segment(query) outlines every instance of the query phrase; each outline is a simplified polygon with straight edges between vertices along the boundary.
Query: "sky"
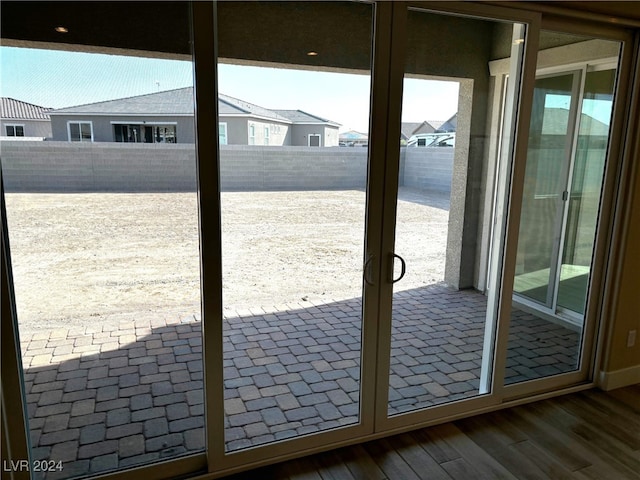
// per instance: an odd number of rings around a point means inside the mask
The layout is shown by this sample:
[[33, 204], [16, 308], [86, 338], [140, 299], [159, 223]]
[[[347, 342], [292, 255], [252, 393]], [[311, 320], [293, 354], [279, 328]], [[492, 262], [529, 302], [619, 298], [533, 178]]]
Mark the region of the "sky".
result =
[[[0, 96], [7, 97], [49, 108], [60, 108], [180, 88], [193, 85], [193, 67], [191, 62], [98, 54], [5, 47], [0, 47]], [[271, 109], [298, 109], [342, 124], [341, 131], [354, 130], [367, 133], [368, 127], [370, 76], [364, 75], [219, 64], [219, 92]], [[406, 79], [402, 121], [421, 122], [425, 120], [446, 120], [457, 111], [458, 83], [452, 82]]]

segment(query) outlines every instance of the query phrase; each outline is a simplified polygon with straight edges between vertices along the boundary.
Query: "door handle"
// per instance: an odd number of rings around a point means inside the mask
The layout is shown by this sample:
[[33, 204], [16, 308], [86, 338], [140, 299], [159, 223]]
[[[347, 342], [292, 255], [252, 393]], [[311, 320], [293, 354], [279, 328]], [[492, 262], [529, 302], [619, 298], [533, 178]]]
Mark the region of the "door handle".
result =
[[[402, 279], [405, 275], [406, 271], [406, 263], [404, 259], [400, 256], [392, 252], [391, 256], [391, 260], [390, 265], [391, 265], [390, 272], [390, 279], [391, 283], [396, 283]], [[393, 278], [393, 270], [395, 257], [399, 259], [401, 263], [401, 271], [400, 276], [396, 279]]]
[[374, 255], [369, 255], [366, 259], [363, 268], [363, 275], [365, 283], [370, 286], [374, 285], [374, 284], [370, 279], [370, 268], [373, 258], [374, 260]]

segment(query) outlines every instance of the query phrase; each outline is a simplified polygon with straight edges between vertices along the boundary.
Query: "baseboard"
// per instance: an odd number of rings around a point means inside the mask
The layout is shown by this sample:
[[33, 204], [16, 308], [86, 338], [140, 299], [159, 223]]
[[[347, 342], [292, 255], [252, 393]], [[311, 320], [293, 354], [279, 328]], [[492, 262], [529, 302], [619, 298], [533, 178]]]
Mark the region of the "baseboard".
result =
[[598, 383], [600, 388], [606, 391], [640, 383], [640, 365], [609, 372], [600, 372]]

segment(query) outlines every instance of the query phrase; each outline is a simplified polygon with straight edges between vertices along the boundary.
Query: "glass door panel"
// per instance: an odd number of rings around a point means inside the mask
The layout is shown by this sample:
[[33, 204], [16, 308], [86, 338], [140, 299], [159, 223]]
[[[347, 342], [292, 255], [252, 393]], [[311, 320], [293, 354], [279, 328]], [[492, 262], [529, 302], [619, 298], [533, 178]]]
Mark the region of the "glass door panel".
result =
[[[395, 264], [392, 289], [391, 338], [387, 415], [392, 416], [481, 396], [491, 391], [494, 328], [497, 317], [495, 290], [489, 292], [478, 281], [478, 272], [488, 270], [491, 222], [482, 220], [484, 211], [492, 208], [494, 178], [485, 165], [497, 165], [502, 128], [511, 132], [512, 124], [488, 126], [487, 98], [503, 92], [505, 77], [491, 78], [488, 66], [493, 58], [504, 58], [508, 71], [518, 78], [519, 55], [524, 33], [522, 25], [409, 10], [407, 21], [407, 51], [403, 89], [399, 169], [395, 224]], [[516, 89], [506, 89], [512, 104]], [[503, 222], [496, 224], [496, 236], [501, 234]], [[448, 47], [434, 50], [434, 43]], [[508, 157], [509, 148], [505, 143], [504, 150]]]
[[[192, 65], [189, 54], [171, 60], [69, 51], [1, 47], [3, 65], [0, 92], [4, 102], [8, 96], [14, 108], [40, 118], [29, 123], [26, 141], [2, 140], [2, 170], [25, 389], [32, 460], [52, 462], [57, 471], [45, 474], [49, 478], [83, 477], [197, 453], [205, 450], [200, 275]], [[141, 125], [169, 103], [174, 107], [164, 117], [175, 124], [180, 145], [121, 144], [122, 130], [113, 127], [124, 120]], [[188, 32], [188, 5], [183, 5], [184, 32]], [[83, 82], [69, 82], [69, 72]]]
[[574, 129], [576, 96], [575, 91], [579, 77], [577, 73], [543, 78], [536, 80], [534, 92], [522, 208], [514, 285], [514, 292], [527, 298], [551, 307], [555, 286], [555, 275], [564, 206], [563, 194], [565, 190]]
[[611, 116], [616, 75], [615, 68], [598, 71], [587, 71], [584, 89], [575, 159], [573, 168], [564, 241], [557, 300], [558, 307], [584, 315], [588, 289], [588, 284], [594, 245], [608, 142], [609, 122]]
[[[229, 2], [218, 5], [220, 63], [218, 67], [219, 89], [219, 124], [225, 124], [225, 144], [220, 144], [220, 167], [222, 228], [225, 451], [231, 453], [262, 445], [361, 424], [361, 373], [363, 302], [363, 269], [368, 158], [367, 137], [369, 118], [372, 5], [345, 2]], [[260, 20], [255, 30], [246, 28], [246, 16]], [[349, 30], [335, 29], [336, 19], [349, 23]]]
[[[596, 236], [600, 215], [600, 205], [611, 120], [619, 43], [547, 32], [541, 32], [541, 46], [553, 45], [556, 60], [563, 58], [572, 69], [561, 73], [562, 65], [555, 61], [554, 70], [560, 72], [539, 77], [535, 87], [521, 214], [505, 380], [507, 385], [559, 374], [582, 371], [587, 363], [582, 354], [590, 348], [583, 340], [587, 328], [592, 328], [593, 319], [586, 318]], [[571, 45], [570, 50], [587, 58], [596, 47], [600, 56], [584, 62], [581, 68], [576, 66], [574, 53], [563, 54], [563, 45]], [[546, 55], [540, 51], [537, 68], [544, 69]]]

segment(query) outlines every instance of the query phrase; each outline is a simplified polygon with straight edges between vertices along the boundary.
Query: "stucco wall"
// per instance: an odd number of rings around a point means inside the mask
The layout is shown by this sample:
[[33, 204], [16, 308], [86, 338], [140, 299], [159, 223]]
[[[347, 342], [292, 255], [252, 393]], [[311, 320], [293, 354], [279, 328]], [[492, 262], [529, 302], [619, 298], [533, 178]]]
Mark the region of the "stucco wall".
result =
[[52, 139], [55, 141], [68, 141], [68, 133], [67, 126], [68, 122], [92, 122], [93, 134], [93, 138], [94, 142], [115, 142], [113, 122], [124, 124], [133, 124], [145, 122], [146, 124], [165, 123], [176, 123], [176, 131], [177, 143], [195, 143], [195, 137], [194, 116], [150, 117], [143, 117], [129, 116], [129, 117], [86, 115], [79, 116], [73, 115], [51, 115], [52, 133]]
[[[268, 145], [273, 146], [278, 146], [289, 145], [288, 138], [289, 140], [289, 125], [272, 122], [260, 121], [245, 118], [242, 120], [247, 124], [244, 128], [246, 135], [243, 140], [241, 137], [229, 144], [240, 145], [248, 145], [249, 139], [249, 130], [251, 126], [255, 126], [255, 136], [253, 145], [260, 146]], [[268, 131], [268, 142], [264, 143], [267, 137], [267, 129]]]
[[[309, 135], [320, 135], [320, 146], [325, 147], [338, 146], [338, 128], [327, 127], [323, 125], [309, 124], [293, 124], [291, 130], [291, 145], [296, 146], [308, 146], [308, 139]], [[330, 131], [335, 131], [335, 136], [331, 136]], [[328, 142], [334, 142], [332, 143], [326, 143]]]
[[[3, 141], [0, 145], [3, 174], [6, 192], [73, 191], [182, 191], [195, 189], [195, 145], [174, 145], [148, 144]], [[221, 147], [221, 181], [223, 190], [340, 189], [365, 188], [367, 171], [367, 148], [271, 147], [228, 145]], [[408, 187], [449, 191], [454, 154], [451, 149], [426, 148], [403, 149], [401, 170], [405, 172], [400, 184]]]
[[0, 120], [0, 136], [5, 136], [6, 132], [5, 125], [24, 125], [24, 137], [51, 137], [51, 123], [47, 120], [22, 120], [18, 119], [16, 120]]

